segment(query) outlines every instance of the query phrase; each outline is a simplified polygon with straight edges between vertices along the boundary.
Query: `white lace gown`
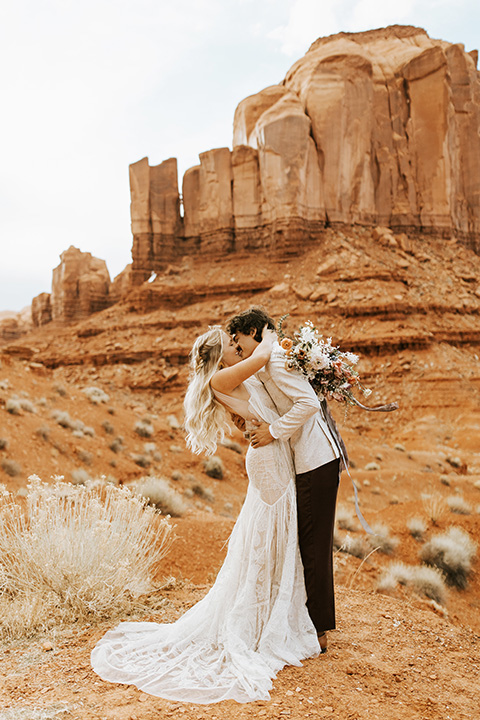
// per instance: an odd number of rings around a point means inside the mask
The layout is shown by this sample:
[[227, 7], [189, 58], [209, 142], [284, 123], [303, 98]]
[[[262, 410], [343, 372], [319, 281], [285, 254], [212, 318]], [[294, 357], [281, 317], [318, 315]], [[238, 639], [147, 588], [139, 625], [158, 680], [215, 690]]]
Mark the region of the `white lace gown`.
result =
[[[94, 670], [103, 680], [133, 685], [149, 694], [171, 700], [206, 704], [231, 699], [241, 703], [267, 699], [276, 673], [285, 665], [300, 665], [303, 659], [318, 655], [319, 647], [316, 631], [306, 609], [306, 597], [302, 565], [298, 547], [295, 482], [291, 454], [287, 444], [276, 441], [266, 446], [247, 450], [246, 461], [249, 485], [245, 501], [229, 540], [227, 556], [214, 584], [206, 596], [174, 623], [124, 622], [105, 634], [92, 651], [91, 662]], [[246, 384], [250, 394], [249, 408], [242, 415], [272, 422], [277, 416], [262, 386], [249, 379]]]

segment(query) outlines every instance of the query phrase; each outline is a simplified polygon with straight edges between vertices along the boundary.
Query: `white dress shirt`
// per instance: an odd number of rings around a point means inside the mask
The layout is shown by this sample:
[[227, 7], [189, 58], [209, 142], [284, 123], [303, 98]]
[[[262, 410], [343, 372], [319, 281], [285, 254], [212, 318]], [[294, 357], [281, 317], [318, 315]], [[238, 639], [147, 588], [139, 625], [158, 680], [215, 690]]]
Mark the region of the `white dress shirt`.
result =
[[340, 453], [334, 438], [322, 414], [320, 403], [313, 389], [305, 376], [298, 371], [286, 369], [286, 354], [277, 342], [274, 342], [270, 359], [266, 366], [256, 373], [256, 377], [261, 381], [272, 399], [281, 417], [269, 426], [270, 433], [276, 439], [289, 440], [294, 457], [295, 467], [297, 474], [307, 472], [340, 457]]

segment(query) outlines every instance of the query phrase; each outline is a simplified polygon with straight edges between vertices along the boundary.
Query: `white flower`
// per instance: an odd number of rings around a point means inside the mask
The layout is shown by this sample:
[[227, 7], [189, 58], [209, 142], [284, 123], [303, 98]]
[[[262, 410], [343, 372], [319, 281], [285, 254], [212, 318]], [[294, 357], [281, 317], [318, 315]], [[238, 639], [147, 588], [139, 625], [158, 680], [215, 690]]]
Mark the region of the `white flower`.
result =
[[312, 348], [310, 355], [310, 362], [313, 368], [317, 370], [322, 370], [330, 366], [330, 361], [327, 355], [325, 354], [320, 346], [317, 345]]
[[301, 328], [300, 332], [300, 336], [303, 342], [315, 342], [316, 338], [316, 332], [314, 328], [307, 326], [305, 326]]
[[344, 354], [346, 361], [354, 365], [357, 364], [357, 363], [359, 359], [358, 355], [355, 354], [350, 352], [345, 352]]

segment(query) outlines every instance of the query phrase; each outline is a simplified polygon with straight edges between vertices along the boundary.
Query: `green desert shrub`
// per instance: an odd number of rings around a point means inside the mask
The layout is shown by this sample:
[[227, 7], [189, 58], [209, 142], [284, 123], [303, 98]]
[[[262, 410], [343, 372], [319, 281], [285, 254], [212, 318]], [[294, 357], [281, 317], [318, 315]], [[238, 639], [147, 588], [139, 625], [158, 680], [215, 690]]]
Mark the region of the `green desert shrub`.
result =
[[456, 527], [452, 527], [447, 531], [436, 535], [426, 542], [420, 551], [420, 559], [428, 565], [436, 567], [444, 573], [447, 584], [463, 589], [467, 586], [472, 567], [472, 561], [476, 554], [477, 544], [464, 529]]

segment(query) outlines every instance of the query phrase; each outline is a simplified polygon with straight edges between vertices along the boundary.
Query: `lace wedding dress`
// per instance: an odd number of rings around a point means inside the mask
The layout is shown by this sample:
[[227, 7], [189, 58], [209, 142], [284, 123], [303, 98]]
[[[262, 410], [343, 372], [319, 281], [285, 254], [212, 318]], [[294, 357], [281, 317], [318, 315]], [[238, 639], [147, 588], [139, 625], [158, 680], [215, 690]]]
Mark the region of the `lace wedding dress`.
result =
[[[172, 624], [149, 622], [123, 622], [103, 637], [92, 651], [91, 660], [94, 671], [104, 680], [133, 685], [147, 693], [167, 699], [195, 703], [213, 703], [228, 699], [244, 702], [268, 699], [273, 677], [285, 665], [300, 665], [303, 659], [317, 655], [319, 651], [318, 636], [307, 612], [303, 572], [298, 546], [294, 470], [288, 444], [276, 441], [262, 448], [248, 449], [246, 460], [249, 485], [245, 501], [229, 540], [227, 556], [214, 584], [206, 596]], [[249, 421], [254, 417], [270, 423], [278, 417], [265, 390], [254, 378], [245, 383], [250, 395], [249, 405], [228, 396], [218, 397], [222, 402]]]

